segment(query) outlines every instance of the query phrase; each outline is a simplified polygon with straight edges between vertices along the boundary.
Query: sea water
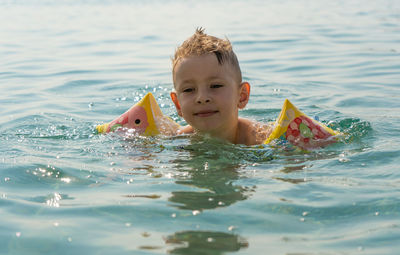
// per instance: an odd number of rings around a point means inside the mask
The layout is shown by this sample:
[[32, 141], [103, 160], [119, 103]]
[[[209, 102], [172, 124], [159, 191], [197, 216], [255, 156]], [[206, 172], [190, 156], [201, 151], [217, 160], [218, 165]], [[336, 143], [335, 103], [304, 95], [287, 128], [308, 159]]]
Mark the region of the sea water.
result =
[[[325, 254], [400, 254], [400, 226], [400, 2], [395, 0], [360, 1], [295, 0], [273, 1], [188, 1], [102, 0], [54, 1], [2, 0], [0, 7], [0, 254]], [[213, 139], [186, 136], [174, 137], [128, 137], [120, 133], [99, 135], [94, 132], [95, 125], [112, 120], [138, 101], [148, 92], [153, 93], [165, 114], [182, 124], [169, 98], [172, 85], [170, 59], [178, 45], [195, 31], [196, 27], [203, 27], [212, 35], [229, 38], [239, 58], [244, 78], [252, 84], [250, 103], [239, 115], [262, 122], [274, 122], [286, 97], [305, 113], [344, 133], [345, 137], [338, 143], [316, 151], [306, 152], [283, 147], [230, 145]]]

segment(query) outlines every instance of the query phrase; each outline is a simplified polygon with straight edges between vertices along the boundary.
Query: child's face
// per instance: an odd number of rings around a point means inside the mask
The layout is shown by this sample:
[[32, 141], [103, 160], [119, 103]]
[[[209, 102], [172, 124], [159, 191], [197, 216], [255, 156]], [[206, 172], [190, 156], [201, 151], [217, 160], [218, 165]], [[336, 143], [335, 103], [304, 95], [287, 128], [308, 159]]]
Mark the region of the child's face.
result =
[[175, 68], [174, 79], [174, 83], [176, 91], [171, 94], [179, 115], [185, 119], [187, 123], [193, 127], [196, 131], [204, 132], [218, 135], [231, 128], [238, 123], [238, 109], [244, 107], [247, 102], [247, 99], [243, 106], [241, 102], [241, 86], [233, 67], [226, 61], [221, 66], [214, 54], [207, 54], [207, 55], [188, 57], [181, 60]]

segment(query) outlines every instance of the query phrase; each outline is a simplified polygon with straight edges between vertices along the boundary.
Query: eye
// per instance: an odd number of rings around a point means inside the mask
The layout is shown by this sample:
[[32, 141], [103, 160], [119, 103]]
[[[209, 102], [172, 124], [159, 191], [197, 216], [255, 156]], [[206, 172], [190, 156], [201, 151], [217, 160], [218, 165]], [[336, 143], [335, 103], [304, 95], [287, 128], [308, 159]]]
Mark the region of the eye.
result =
[[135, 122], [136, 125], [138, 125], [142, 122], [141, 121], [140, 119], [136, 119]]
[[194, 91], [194, 89], [192, 88], [186, 88], [182, 91], [185, 93], [189, 93]]
[[224, 86], [221, 84], [214, 84], [209, 87], [214, 88], [220, 88]]

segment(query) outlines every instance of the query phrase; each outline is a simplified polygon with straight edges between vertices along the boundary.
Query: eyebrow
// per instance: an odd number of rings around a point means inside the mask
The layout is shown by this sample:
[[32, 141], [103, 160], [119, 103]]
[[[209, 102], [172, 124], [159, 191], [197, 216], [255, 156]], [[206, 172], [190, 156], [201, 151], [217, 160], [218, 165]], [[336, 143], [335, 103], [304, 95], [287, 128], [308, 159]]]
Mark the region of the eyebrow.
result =
[[[195, 81], [195, 79], [190, 78], [185, 80], [184, 80], [180, 83], [183, 84], [190, 83], [194, 83]], [[217, 79], [223, 79], [219, 76], [216, 75], [209, 77], [208, 76], [207, 81], [209, 81]]]
[[179, 83], [183, 85], [188, 84], [194, 83], [194, 79], [185, 79], [187, 80], [183, 80], [183, 81]]
[[221, 79], [221, 77], [217, 76], [212, 76], [208, 78], [208, 80]]

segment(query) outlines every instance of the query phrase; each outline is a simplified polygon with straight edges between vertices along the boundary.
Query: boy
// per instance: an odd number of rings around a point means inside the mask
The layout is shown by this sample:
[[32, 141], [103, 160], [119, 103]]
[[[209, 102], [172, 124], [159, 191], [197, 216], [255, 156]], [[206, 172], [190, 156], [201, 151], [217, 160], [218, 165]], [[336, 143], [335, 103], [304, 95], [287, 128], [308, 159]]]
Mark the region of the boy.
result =
[[236, 144], [254, 145], [263, 143], [271, 132], [271, 127], [267, 125], [258, 123], [250, 120], [238, 117], [238, 110], [243, 108], [247, 105], [250, 94], [250, 83], [242, 81], [241, 70], [235, 53], [229, 40], [224, 40], [205, 34], [204, 29], [200, 28], [176, 50], [173, 60], [173, 68], [172, 72], [175, 91], [171, 92], [170, 96], [177, 110], [179, 116], [183, 117], [189, 125], [179, 129], [177, 133], [182, 134], [193, 133], [204, 134]]

